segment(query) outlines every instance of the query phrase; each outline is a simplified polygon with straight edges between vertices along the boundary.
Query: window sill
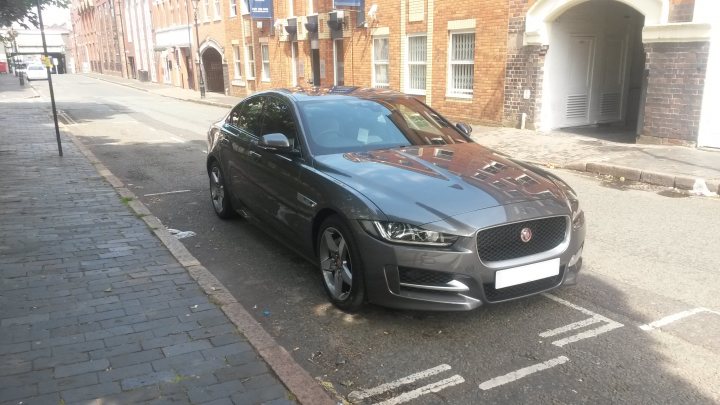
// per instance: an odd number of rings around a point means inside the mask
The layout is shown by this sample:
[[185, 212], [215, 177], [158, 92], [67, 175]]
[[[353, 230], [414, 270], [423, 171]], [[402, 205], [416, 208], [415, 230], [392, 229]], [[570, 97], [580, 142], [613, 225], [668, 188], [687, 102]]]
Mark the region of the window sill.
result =
[[261, 82], [268, 83], [272, 82], [271, 81], [270, 79], [262, 79]]
[[222, 17], [218, 17], [220, 16], [216, 17], [215, 16], [214, 22], [217, 22], [222, 21]]
[[454, 99], [458, 101], [461, 101], [472, 100], [473, 96], [472, 94], [464, 94], [450, 93], [446, 93], [446, 96], [445, 94], [446, 99]]
[[241, 79], [235, 79], [231, 81], [231, 83], [233, 86], [237, 86], [244, 87], [246, 86], [246, 82]]
[[418, 90], [406, 89], [405, 92], [407, 94], [413, 95], [426, 96], [426, 91], [424, 90]]

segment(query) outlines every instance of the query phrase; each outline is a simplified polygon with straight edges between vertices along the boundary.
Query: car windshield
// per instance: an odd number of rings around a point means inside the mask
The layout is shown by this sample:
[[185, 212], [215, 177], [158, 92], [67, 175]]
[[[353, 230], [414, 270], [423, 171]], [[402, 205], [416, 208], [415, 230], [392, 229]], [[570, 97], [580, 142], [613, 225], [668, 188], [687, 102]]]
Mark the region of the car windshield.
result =
[[44, 66], [40, 65], [32, 65], [28, 67], [28, 70], [43, 70], [45, 69]]
[[299, 103], [310, 148], [315, 155], [365, 151], [415, 145], [440, 145], [471, 142], [446, 120], [420, 102], [412, 98], [398, 97], [379, 100], [362, 99], [351, 97], [335, 97], [330, 99], [310, 100]]

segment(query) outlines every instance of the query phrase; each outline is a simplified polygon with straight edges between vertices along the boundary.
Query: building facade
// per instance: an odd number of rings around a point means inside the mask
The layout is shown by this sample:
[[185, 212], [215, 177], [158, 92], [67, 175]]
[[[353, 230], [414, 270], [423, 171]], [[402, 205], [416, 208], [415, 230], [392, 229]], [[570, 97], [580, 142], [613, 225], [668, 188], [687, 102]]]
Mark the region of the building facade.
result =
[[[720, 104], [720, 3], [715, 0], [457, 0], [450, 4], [436, 0], [207, 0], [197, 0], [197, 24], [192, 0], [113, 0], [125, 3], [128, 55], [134, 55], [133, 66], [148, 72], [145, 79], [196, 90], [201, 74], [207, 91], [242, 97], [268, 88], [316, 85], [334, 85], [388, 88], [410, 93], [456, 121], [544, 130], [593, 125], [622, 129], [633, 141], [720, 147], [720, 127], [710, 115]], [[102, 61], [103, 45], [89, 47], [91, 54]], [[87, 2], [112, 0], [75, 0]]]

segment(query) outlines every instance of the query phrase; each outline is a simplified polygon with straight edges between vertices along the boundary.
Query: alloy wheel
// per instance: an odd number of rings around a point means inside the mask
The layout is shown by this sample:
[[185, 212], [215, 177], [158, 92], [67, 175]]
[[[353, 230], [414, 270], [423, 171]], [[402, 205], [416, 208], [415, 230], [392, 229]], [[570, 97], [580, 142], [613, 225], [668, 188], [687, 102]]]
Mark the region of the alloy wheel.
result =
[[324, 230], [319, 251], [320, 255], [320, 263], [324, 281], [329, 293], [335, 300], [342, 301], [346, 300], [350, 294], [352, 289], [352, 264], [349, 247], [344, 237], [336, 228], [329, 227]]

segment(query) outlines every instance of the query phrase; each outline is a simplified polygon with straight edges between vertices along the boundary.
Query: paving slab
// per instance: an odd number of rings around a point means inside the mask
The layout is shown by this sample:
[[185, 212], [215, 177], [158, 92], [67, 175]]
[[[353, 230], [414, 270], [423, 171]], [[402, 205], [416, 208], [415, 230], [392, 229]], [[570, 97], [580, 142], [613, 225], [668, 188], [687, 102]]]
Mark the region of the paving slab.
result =
[[[164, 400], [163, 392], [172, 391], [181, 400], [192, 402], [236, 398], [257, 389], [250, 380], [262, 381], [263, 394], [247, 404], [272, 400], [296, 402], [293, 395], [223, 311], [209, 297], [141, 218], [131, 209], [66, 133], [62, 133], [63, 156], [59, 157], [49, 106], [30, 86], [21, 87], [13, 76], [0, 75], [0, 208], [0, 326], [0, 364], [12, 365], [13, 369], [4, 368], [0, 382], [0, 398], [18, 403], [75, 403], [92, 400], [117, 403]], [[168, 362], [159, 370], [153, 366], [181, 355], [195, 355], [192, 368]], [[231, 363], [225, 358], [249, 352], [244, 363]], [[137, 264], [125, 265], [126, 256], [142, 258]], [[203, 398], [201, 393], [213, 392], [213, 398]], [[222, 382], [214, 375], [221, 370]]]

